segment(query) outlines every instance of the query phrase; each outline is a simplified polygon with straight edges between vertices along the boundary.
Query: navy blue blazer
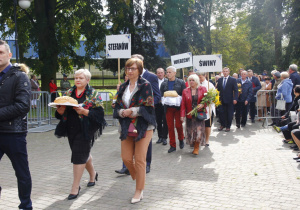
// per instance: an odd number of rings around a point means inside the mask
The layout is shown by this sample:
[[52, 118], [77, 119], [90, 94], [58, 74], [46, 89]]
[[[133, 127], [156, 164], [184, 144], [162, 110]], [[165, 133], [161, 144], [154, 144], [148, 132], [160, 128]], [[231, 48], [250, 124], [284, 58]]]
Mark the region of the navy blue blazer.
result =
[[238, 90], [237, 83], [236, 79], [230, 76], [229, 76], [227, 81], [226, 84], [225, 88], [223, 90], [223, 81], [224, 77], [223, 77], [219, 79], [218, 80], [217, 88], [220, 93], [220, 97], [221, 103], [232, 103], [233, 105], [233, 100], [237, 100], [238, 96]]
[[253, 94], [252, 88], [252, 84], [249, 80], [245, 80], [247, 81], [243, 83], [245, 84], [242, 84], [242, 79], [237, 79], [237, 85], [239, 86], [240, 83], [242, 89], [242, 93], [240, 94], [239, 94], [238, 98], [238, 102], [243, 102], [248, 101], [248, 103], [251, 99]]
[[[252, 91], [253, 89], [252, 93], [253, 93], [251, 100], [248, 102], [256, 102], [256, 100], [257, 100], [255, 96], [256, 96], [257, 91], [261, 89], [261, 84], [258, 78], [254, 76], [253, 75], [251, 80], [252, 84]], [[249, 80], [249, 76], [247, 79]]]
[[146, 70], [143, 75], [142, 77], [147, 80], [148, 80], [152, 87], [154, 98], [154, 104], [158, 104], [161, 100], [161, 96], [158, 84], [158, 79], [157, 75], [153, 74], [155, 73], [150, 72], [147, 70]]
[[[299, 72], [295, 72], [291, 74], [290, 75], [290, 79], [292, 80], [293, 86], [293, 90], [294, 88], [296, 85], [300, 85], [300, 77], [298, 73]], [[292, 91], [292, 98], [294, 98], [295, 97], [294, 92], [295, 91]]]

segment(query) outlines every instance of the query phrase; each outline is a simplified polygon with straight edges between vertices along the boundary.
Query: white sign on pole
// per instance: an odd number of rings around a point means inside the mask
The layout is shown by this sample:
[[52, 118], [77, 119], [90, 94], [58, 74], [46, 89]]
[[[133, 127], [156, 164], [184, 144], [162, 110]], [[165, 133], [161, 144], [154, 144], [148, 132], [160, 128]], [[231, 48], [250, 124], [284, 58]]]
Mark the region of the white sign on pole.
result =
[[193, 64], [194, 72], [198, 71], [203, 72], [221, 72], [222, 70], [222, 56], [221, 54], [217, 54], [215, 55], [201, 55], [193, 56]]
[[130, 58], [131, 56], [131, 35], [129, 34], [124, 34], [120, 35], [114, 35], [106, 36], [106, 57], [107, 59], [124, 58]]
[[176, 67], [177, 68], [182, 68], [189, 67], [193, 66], [192, 57], [192, 53], [190, 52], [187, 53], [179, 54], [171, 56], [171, 60], [172, 66]]

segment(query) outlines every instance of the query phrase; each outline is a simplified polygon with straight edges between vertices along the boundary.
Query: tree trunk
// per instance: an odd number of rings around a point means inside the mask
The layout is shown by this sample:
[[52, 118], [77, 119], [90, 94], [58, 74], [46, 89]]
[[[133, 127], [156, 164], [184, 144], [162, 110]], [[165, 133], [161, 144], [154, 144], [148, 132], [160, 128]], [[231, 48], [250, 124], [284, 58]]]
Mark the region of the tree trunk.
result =
[[205, 16], [204, 24], [205, 38], [205, 45], [206, 53], [207, 55], [212, 54], [212, 50], [211, 33], [211, 20], [212, 4], [212, 0], [204, 4], [205, 12], [204, 16]]
[[282, 0], [276, 0], [274, 5], [275, 23], [274, 29], [275, 53], [275, 58], [276, 66], [280, 69], [281, 69], [285, 66], [282, 66], [282, 33], [281, 22], [283, 18], [282, 17]]
[[34, 1], [35, 5], [36, 19], [36, 31], [38, 39], [38, 49], [39, 59], [42, 63], [41, 76], [42, 85], [41, 89], [44, 91], [49, 91], [49, 83], [51, 78], [56, 79], [56, 73], [59, 69], [58, 60], [58, 53], [56, 36], [55, 29], [55, 14], [56, 0], [41, 0], [39, 1]]

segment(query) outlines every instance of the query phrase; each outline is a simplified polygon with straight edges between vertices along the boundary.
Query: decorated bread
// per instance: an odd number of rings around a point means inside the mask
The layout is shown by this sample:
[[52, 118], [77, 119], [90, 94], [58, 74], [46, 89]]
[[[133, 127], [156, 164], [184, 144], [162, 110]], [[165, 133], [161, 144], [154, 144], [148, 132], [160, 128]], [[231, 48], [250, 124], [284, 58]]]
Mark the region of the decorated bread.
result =
[[177, 92], [173, 90], [174, 91], [168, 91], [164, 92], [164, 97], [177, 97], [178, 96]]
[[61, 97], [57, 97], [54, 101], [54, 103], [60, 103], [58, 104], [62, 103], [66, 103], [68, 102], [72, 104], [78, 105], [78, 101], [71, 97], [67, 96], [63, 96]]

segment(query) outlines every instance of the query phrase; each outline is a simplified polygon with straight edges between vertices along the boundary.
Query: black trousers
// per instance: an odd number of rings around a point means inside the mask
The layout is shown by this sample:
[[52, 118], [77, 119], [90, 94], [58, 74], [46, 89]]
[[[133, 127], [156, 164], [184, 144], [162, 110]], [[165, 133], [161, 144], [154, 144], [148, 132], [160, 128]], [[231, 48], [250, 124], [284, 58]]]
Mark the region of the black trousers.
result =
[[250, 117], [253, 121], [255, 118], [256, 112], [257, 114], [255, 103], [257, 102], [249, 102], [250, 106], [249, 107]]
[[283, 134], [285, 139], [287, 140], [292, 139], [291, 132], [291, 131], [295, 129], [299, 129], [299, 125], [297, 124], [295, 123], [297, 122], [291, 122], [289, 123], [288, 124], [288, 130], [284, 131], [282, 131]]
[[245, 102], [237, 102], [236, 106], [235, 104], [236, 111], [235, 115], [236, 121], [236, 125], [245, 125], [247, 121], [247, 116], [249, 104], [245, 105]]
[[15, 171], [15, 174], [17, 178], [19, 199], [21, 203], [19, 206], [20, 209], [32, 209], [31, 194], [32, 185], [31, 176], [29, 169], [27, 150], [26, 143], [27, 145], [26, 139], [27, 133], [14, 134], [16, 133], [0, 133], [0, 161], [4, 154], [6, 154], [10, 160]]
[[158, 137], [161, 138], [167, 139], [168, 137], [168, 128], [166, 120], [166, 116], [164, 112], [164, 106], [160, 103], [159, 103], [155, 105], [155, 109], [156, 117], [157, 127]]
[[234, 107], [233, 103], [222, 103], [222, 104], [219, 109], [220, 113], [219, 112], [220, 116], [220, 120], [221, 126], [226, 127], [224, 128], [229, 128], [231, 127], [233, 115]]

